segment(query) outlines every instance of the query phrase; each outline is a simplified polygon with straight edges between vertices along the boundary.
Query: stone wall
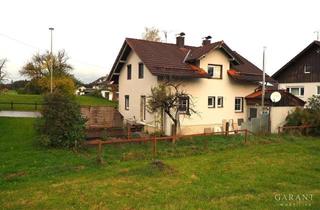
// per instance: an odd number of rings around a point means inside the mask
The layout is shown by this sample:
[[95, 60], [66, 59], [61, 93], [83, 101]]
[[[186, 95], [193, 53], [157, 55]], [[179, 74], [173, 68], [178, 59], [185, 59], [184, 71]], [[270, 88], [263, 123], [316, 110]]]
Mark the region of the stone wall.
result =
[[82, 106], [81, 109], [81, 113], [87, 118], [86, 127], [89, 128], [105, 128], [122, 127], [123, 125], [123, 117], [119, 112], [118, 110], [113, 107], [101, 106]]

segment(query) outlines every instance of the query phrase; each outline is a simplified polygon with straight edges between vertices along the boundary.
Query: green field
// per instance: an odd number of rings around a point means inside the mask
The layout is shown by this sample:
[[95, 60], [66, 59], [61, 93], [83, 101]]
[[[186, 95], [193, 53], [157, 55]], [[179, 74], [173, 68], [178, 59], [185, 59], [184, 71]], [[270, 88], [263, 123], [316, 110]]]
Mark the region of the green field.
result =
[[[21, 94], [17, 94], [15, 91], [11, 91], [5, 94], [0, 94], [0, 110], [11, 110], [11, 104], [1, 104], [2, 102], [7, 103], [30, 103], [30, 105], [20, 104], [14, 104], [13, 107], [14, 110], [35, 110], [35, 103], [39, 104], [43, 103], [43, 96], [41, 95]], [[106, 99], [90, 96], [77, 96], [76, 99], [80, 104], [80, 105], [101, 106], [114, 106], [114, 108], [117, 104], [115, 102], [106, 100]], [[41, 106], [37, 105], [37, 109], [41, 109]]]
[[[104, 152], [105, 165], [96, 165], [96, 152], [93, 148], [80, 153], [56, 149], [44, 149], [37, 145], [33, 127], [34, 119], [12, 118], [0, 118], [0, 209], [320, 209], [320, 142], [319, 138], [286, 136], [280, 138], [275, 136], [254, 139], [251, 135], [249, 144], [243, 145], [243, 137], [212, 137], [178, 142], [175, 147], [170, 143], [158, 143], [158, 158], [166, 165], [162, 168], [151, 165], [151, 145], [147, 144], [118, 145], [106, 148]], [[313, 194], [313, 201], [302, 203], [296, 208], [280, 206], [281, 202], [275, 200], [275, 194]], [[301, 205], [307, 204], [312, 206]]]

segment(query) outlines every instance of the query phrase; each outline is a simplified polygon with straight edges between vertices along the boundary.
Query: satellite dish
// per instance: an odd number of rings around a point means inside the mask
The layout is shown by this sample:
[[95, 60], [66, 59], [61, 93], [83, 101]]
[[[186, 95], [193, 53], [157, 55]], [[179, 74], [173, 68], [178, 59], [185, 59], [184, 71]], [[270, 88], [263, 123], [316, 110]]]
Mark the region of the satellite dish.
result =
[[278, 102], [281, 100], [281, 96], [280, 92], [274, 91], [276, 92], [274, 92], [270, 95], [270, 99], [273, 103], [277, 103]]

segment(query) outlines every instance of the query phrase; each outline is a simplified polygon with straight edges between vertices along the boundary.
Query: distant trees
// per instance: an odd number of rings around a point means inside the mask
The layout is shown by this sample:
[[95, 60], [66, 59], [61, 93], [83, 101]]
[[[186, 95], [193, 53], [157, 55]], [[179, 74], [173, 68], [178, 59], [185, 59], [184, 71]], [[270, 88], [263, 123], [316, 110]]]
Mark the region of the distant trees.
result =
[[56, 55], [51, 55], [48, 51], [43, 54], [36, 54], [32, 57], [31, 61], [25, 64], [20, 72], [21, 75], [30, 78], [31, 80], [26, 86], [27, 92], [38, 93], [44, 93], [50, 91], [50, 75], [52, 70], [53, 80], [53, 89], [60, 89], [69, 93], [73, 93], [75, 89], [75, 79], [71, 73], [73, 67], [68, 63], [68, 59], [69, 59], [64, 50], [60, 50]]
[[142, 38], [145, 40], [151, 41], [155, 41], [157, 42], [161, 41], [161, 36], [160, 38], [159, 31], [160, 33], [159, 29], [158, 29], [154, 27], [145, 27], [145, 30], [143, 34], [142, 33]]

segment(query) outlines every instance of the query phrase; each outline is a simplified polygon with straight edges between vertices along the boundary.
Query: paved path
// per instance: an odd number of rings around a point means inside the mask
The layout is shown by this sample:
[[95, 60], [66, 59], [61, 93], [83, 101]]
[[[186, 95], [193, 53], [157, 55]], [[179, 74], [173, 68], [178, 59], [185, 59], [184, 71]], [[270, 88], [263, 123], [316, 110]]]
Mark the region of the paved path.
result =
[[41, 113], [40, 112], [30, 111], [0, 111], [0, 117], [27, 117], [34, 118], [41, 117]]

